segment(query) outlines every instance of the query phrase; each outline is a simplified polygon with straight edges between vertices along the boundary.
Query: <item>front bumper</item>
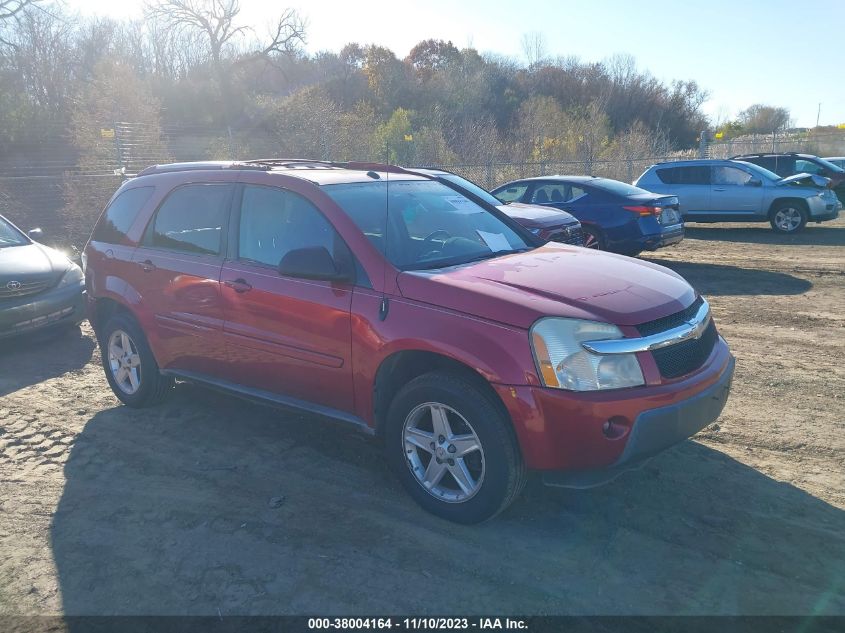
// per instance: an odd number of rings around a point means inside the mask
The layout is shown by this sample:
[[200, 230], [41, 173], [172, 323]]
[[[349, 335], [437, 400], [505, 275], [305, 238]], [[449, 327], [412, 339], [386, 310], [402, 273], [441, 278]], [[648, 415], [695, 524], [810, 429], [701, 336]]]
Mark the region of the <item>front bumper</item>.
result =
[[[718, 406], [708, 406], [715, 395], [726, 396], [734, 370], [734, 361], [724, 340], [720, 336], [706, 362], [692, 374], [672, 380], [651, 382], [641, 387], [600, 392], [574, 392], [531, 386], [494, 386], [510, 414], [526, 464], [531, 469], [547, 471], [568, 471], [554, 477], [563, 478], [570, 474], [574, 485], [594, 485], [617, 475], [605, 471], [631, 465], [684, 439], [717, 418], [724, 403], [724, 397]], [[585, 471], [604, 472], [586, 477]]]
[[51, 327], [79, 323], [85, 318], [85, 291], [83, 285], [79, 285], [49, 290], [35, 295], [0, 303], [0, 339], [24, 334]]
[[615, 463], [609, 467], [597, 470], [550, 472], [544, 473], [543, 478], [545, 485], [575, 488], [588, 488], [608, 483], [623, 473], [637, 468], [660, 452], [687, 439], [718, 418], [727, 402], [731, 386], [735, 361], [731, 357], [729, 366], [718, 381], [697, 395], [679, 403], [643, 412], [636, 418], [623, 453]]

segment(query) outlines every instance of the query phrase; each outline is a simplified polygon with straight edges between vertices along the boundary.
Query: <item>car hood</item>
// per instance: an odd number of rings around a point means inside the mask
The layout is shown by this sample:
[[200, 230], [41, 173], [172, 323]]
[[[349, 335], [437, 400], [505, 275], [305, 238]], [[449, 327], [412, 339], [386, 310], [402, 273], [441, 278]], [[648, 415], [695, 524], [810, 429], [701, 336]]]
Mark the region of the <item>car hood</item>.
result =
[[501, 211], [524, 226], [532, 228], [539, 227], [565, 226], [577, 224], [578, 220], [568, 212], [553, 208], [536, 205], [520, 203], [512, 203], [505, 205], [501, 205], [497, 207]]
[[67, 257], [54, 249], [35, 243], [29, 245], [0, 248], [0, 284], [4, 285], [10, 281], [26, 282], [32, 280], [42, 280], [46, 278], [57, 278], [65, 272], [71, 265]]
[[595, 320], [622, 325], [636, 325], [681, 311], [693, 302], [696, 293], [683, 278], [669, 269], [645, 261], [590, 249], [551, 243], [528, 252], [507, 255], [471, 264], [429, 271], [408, 271], [400, 273], [397, 282], [404, 297], [526, 329], [544, 315]]
[[792, 184], [802, 186], [807, 186], [821, 188], [825, 188], [829, 187], [831, 181], [827, 178], [816, 174], [801, 173], [780, 179], [777, 183], [779, 185], [785, 185]]

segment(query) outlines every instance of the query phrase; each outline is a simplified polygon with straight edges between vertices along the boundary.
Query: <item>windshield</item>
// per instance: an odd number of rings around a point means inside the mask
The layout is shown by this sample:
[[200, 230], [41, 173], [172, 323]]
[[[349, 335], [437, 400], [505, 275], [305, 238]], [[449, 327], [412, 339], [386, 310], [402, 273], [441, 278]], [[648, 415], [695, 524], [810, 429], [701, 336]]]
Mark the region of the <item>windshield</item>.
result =
[[749, 170], [765, 179], [772, 181], [777, 181], [781, 180], [781, 177], [775, 173], [767, 169], [753, 163], [742, 161], [733, 161], [741, 164]]
[[28, 239], [10, 223], [0, 216], [0, 248], [12, 246], [16, 246], [25, 245], [29, 243]]
[[589, 184], [597, 188], [617, 195], [626, 196], [651, 193], [643, 189], [619, 181], [602, 178], [597, 178], [589, 181]]
[[457, 175], [449, 173], [444, 173], [437, 176], [467, 190], [480, 198], [489, 204], [497, 207], [502, 205], [502, 202], [490, 193], [474, 183]]
[[328, 185], [323, 189], [347, 213], [370, 240], [391, 263], [401, 270], [431, 269], [460, 264], [532, 248], [521, 236], [492, 214], [444, 184], [434, 181], [391, 181]]

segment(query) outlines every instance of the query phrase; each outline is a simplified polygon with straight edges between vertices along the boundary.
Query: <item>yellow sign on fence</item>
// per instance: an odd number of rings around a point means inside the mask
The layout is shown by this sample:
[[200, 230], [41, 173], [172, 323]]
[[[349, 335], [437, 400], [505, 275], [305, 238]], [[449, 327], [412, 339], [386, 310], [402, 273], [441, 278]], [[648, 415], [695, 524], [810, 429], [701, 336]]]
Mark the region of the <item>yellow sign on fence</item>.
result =
[[115, 136], [115, 130], [113, 129], [101, 128], [100, 132], [101, 136], [101, 138], [106, 139], [113, 139]]
[[414, 141], [413, 140], [413, 135], [411, 134], [405, 134], [404, 136], [404, 140], [408, 142]]
[[722, 132], [717, 132], [715, 135], [715, 139], [721, 139], [724, 137], [724, 133]]

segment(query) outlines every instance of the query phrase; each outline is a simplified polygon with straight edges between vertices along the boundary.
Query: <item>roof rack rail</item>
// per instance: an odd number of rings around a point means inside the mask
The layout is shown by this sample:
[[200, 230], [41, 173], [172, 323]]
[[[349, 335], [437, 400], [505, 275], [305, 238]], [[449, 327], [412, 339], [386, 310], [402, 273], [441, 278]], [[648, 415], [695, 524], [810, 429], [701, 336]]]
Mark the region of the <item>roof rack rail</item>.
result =
[[345, 167], [344, 163], [334, 161], [313, 159], [289, 158], [267, 158], [265, 159], [255, 159], [244, 161], [245, 164], [272, 167], [295, 165], [314, 166], [312, 167], [323, 166], [337, 168]]
[[189, 171], [235, 169], [249, 169], [267, 171], [268, 167], [257, 164], [250, 164], [249, 162], [235, 161], [197, 161], [193, 162], [183, 162], [151, 165], [137, 173], [136, 177], [148, 175]]
[[784, 152], [775, 151], [771, 152], [755, 152], [743, 154], [738, 155], [730, 157], [729, 160], [732, 160], [743, 157], [762, 157], [769, 156], [788, 155], [792, 155], [797, 156], [801, 154], [798, 152]]

